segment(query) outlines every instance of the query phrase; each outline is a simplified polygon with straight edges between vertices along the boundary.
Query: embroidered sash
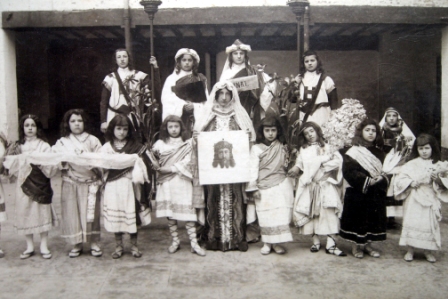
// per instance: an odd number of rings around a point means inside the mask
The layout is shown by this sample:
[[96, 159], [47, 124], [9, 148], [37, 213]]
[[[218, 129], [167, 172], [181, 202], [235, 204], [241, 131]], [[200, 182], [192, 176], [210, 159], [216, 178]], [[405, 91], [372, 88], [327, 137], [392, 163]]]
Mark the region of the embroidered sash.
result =
[[286, 176], [286, 172], [284, 167], [286, 158], [283, 152], [283, 146], [278, 140], [274, 140], [271, 144], [265, 151], [261, 153], [260, 158], [259, 170], [258, 189], [268, 189], [279, 184], [285, 180]]
[[363, 168], [368, 172], [372, 178], [379, 176], [382, 172], [382, 164], [380, 160], [376, 157], [366, 148], [362, 146], [352, 146], [345, 154], [349, 156], [358, 162], [361, 166]]
[[[172, 166], [181, 161], [190, 153], [192, 149], [191, 144], [188, 140], [177, 147], [169, 151], [161, 153], [159, 159], [160, 166]], [[158, 185], [170, 180], [176, 176], [176, 173], [158, 173], [157, 181]]]

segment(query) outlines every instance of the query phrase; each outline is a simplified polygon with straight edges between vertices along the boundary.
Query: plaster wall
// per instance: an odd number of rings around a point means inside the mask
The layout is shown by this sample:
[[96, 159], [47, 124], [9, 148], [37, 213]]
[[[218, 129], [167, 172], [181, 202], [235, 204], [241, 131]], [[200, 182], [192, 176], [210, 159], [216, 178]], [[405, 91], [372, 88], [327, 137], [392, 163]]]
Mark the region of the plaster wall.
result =
[[[0, 4], [0, 11], [44, 11], [49, 10], [68, 11], [72, 11], [109, 8], [110, 9], [123, 8], [126, 1], [129, 1], [130, 8], [141, 8], [140, 0], [68, 0], [63, 1], [59, 0], [2, 0]], [[328, 6], [332, 5], [345, 6], [398, 6], [421, 7], [448, 7], [448, 1], [444, 0], [350, 0], [309, 0], [311, 6]], [[220, 0], [163, 0], [160, 9], [179, 8], [197, 8], [232, 6], [285, 6], [288, 0], [248, 0], [244, 1], [238, 0], [228, 0], [224, 1]]]

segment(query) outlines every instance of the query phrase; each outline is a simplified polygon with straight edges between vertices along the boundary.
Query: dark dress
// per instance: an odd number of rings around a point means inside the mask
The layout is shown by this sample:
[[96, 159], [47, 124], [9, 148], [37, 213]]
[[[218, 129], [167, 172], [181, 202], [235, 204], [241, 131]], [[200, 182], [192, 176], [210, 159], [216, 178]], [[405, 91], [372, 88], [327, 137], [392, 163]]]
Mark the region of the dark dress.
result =
[[[236, 184], [216, 185], [205, 185], [206, 205], [206, 221], [203, 232], [200, 232], [201, 238], [205, 241], [207, 250], [219, 250], [223, 251], [234, 250], [247, 251], [248, 247], [246, 236], [246, 216], [247, 198], [244, 190], [246, 185], [241, 183]], [[216, 117], [206, 127], [203, 131], [217, 131]], [[229, 123], [230, 130], [238, 130], [240, 129], [233, 116], [230, 116]]]
[[[362, 193], [367, 177], [370, 177], [369, 173], [355, 160], [344, 153], [343, 158], [343, 175], [350, 186], [346, 190], [344, 201], [343, 213], [341, 219], [341, 223], [340, 236], [349, 241], [359, 244], [365, 244], [369, 241], [382, 241], [386, 240], [386, 206], [385, 202], [386, 198], [387, 182], [385, 179], [373, 186], [368, 187], [366, 193]], [[385, 156], [382, 150], [375, 147], [369, 147], [368, 150], [383, 163]]]

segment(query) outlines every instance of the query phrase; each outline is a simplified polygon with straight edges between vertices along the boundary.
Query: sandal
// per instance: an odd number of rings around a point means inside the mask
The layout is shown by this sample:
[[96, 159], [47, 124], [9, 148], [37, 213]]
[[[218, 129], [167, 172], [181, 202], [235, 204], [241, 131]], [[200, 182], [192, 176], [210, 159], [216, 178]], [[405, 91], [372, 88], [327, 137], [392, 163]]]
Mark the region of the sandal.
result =
[[364, 249], [366, 253], [370, 255], [370, 256], [374, 258], [378, 258], [380, 257], [380, 253], [369, 246], [365, 246], [365, 248]]
[[271, 251], [271, 244], [265, 243], [264, 242], [264, 246], [261, 248], [260, 253], [263, 255], [268, 255]]
[[352, 248], [352, 253], [355, 258], [362, 259], [364, 256], [364, 252], [357, 246]]
[[26, 251], [24, 252], [20, 255], [20, 259], [27, 259], [34, 255], [35, 254], [34, 250], [30, 252], [26, 252]]
[[206, 256], [206, 252], [205, 251], [202, 247], [201, 248], [197, 242], [194, 247], [192, 245], [191, 249], [191, 253], [195, 253], [200, 256]]
[[142, 257], [142, 253], [139, 251], [137, 246], [133, 245], [131, 248], [131, 253], [134, 258], [138, 258]]
[[80, 256], [82, 254], [83, 250], [84, 249], [80, 248], [82, 249], [74, 248], [69, 252], [69, 257], [71, 258], [75, 258]]
[[427, 251], [425, 251], [424, 254], [427, 261], [431, 263], [435, 263], [436, 261], [436, 259], [433, 254]]
[[97, 257], [101, 257], [103, 253], [101, 249], [99, 248], [91, 248], [90, 251], [92, 256]]
[[115, 259], [121, 258], [123, 254], [123, 246], [119, 245], [117, 245], [115, 250], [112, 254], [112, 258]]
[[3, 258], [5, 256], [4, 252], [0, 249], [0, 258]]
[[404, 256], [404, 260], [407, 262], [412, 262], [413, 260], [413, 254], [409, 252], [407, 252]]
[[311, 252], [313, 253], [317, 253], [320, 249], [320, 244], [313, 244], [310, 249]]
[[46, 252], [41, 252], [41, 254], [42, 258], [47, 259], [51, 259], [52, 257], [52, 255], [50, 251]]
[[272, 246], [275, 253], [281, 255], [285, 254], [287, 252], [285, 248], [280, 245], [276, 244]]
[[329, 248], [326, 248], [325, 251], [327, 254], [332, 254], [332, 255], [344, 257], [348, 255], [345, 253], [337, 247], [335, 246], [337, 245], [334, 245]]
[[169, 246], [168, 251], [171, 255], [172, 254], [176, 252], [180, 249], [180, 240], [178, 239], [173, 239], [172, 244]]

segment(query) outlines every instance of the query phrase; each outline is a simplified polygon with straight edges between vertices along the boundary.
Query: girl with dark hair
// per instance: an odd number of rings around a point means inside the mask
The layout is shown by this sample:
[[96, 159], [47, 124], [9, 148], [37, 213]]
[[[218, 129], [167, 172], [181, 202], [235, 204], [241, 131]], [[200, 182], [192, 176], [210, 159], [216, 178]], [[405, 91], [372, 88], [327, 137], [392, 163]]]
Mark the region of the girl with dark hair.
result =
[[329, 120], [330, 112], [338, 107], [338, 99], [334, 81], [324, 73], [321, 60], [316, 52], [309, 50], [304, 53], [302, 57], [299, 75], [294, 80], [299, 84], [300, 94], [300, 100], [299, 105], [300, 113], [299, 117], [302, 122], [312, 121], [316, 123], [320, 126]]
[[[140, 105], [140, 101], [145, 100], [143, 95], [147, 93], [150, 87], [151, 80], [147, 74], [143, 72], [134, 69], [132, 58], [130, 54], [126, 49], [121, 48], [114, 51], [114, 71], [106, 76], [102, 83], [102, 90], [100, 107], [101, 121], [101, 131], [104, 133], [110, 120], [118, 113], [130, 116], [130, 112]], [[150, 97], [160, 99], [161, 83], [159, 70], [156, 58], [152, 56], [148, 62], [154, 67], [154, 94]], [[133, 127], [137, 128], [138, 124], [133, 123]]]
[[[123, 242], [123, 233], [130, 233], [131, 251], [132, 255], [136, 258], [140, 258], [142, 255], [137, 246], [137, 225], [141, 223], [140, 215], [148, 214], [151, 208], [149, 198], [147, 197], [141, 184], [137, 183], [133, 183], [135, 170], [132, 168], [125, 169], [109, 169], [106, 174], [106, 183], [103, 194], [104, 200], [103, 204], [104, 226], [107, 231], [115, 233], [116, 248], [111, 257], [118, 260], [123, 254], [124, 249]], [[145, 163], [147, 168], [150, 162], [146, 153], [147, 147], [136, 141], [132, 128], [132, 124], [129, 118], [123, 115], [118, 114], [110, 121], [106, 132], [105, 137], [108, 142], [100, 149], [100, 153], [111, 154], [136, 154], [140, 156]], [[146, 173], [147, 169], [140, 168], [140, 177], [147, 177]]]
[[192, 134], [192, 128], [195, 122], [200, 116], [201, 109], [207, 98], [207, 80], [205, 76], [197, 71], [201, 59], [195, 50], [186, 48], [179, 49], [175, 56], [176, 65], [173, 73], [167, 77], [163, 87], [161, 99], [162, 99], [163, 110], [162, 121], [170, 115], [174, 115], [181, 117], [186, 129], [186, 135], [190, 138]]
[[266, 255], [270, 253], [272, 249], [278, 254], [284, 254], [287, 250], [278, 244], [288, 242], [293, 240], [289, 225], [291, 221], [291, 216], [293, 200], [293, 188], [292, 183], [287, 176], [288, 156], [288, 152], [286, 147], [279, 139], [283, 135], [281, 126], [278, 120], [272, 117], [263, 119], [257, 133], [257, 143], [251, 149], [250, 163], [251, 179], [245, 190], [254, 201], [261, 232], [261, 237], [264, 245], [261, 249], [261, 254]]
[[[69, 163], [62, 163], [61, 171], [62, 173], [62, 194], [61, 198], [62, 222], [62, 237], [74, 247], [69, 253], [69, 257], [74, 258], [79, 256], [83, 250], [83, 242], [90, 242], [90, 252], [92, 256], [99, 257], [103, 254], [98, 243], [100, 240], [100, 195], [99, 188], [102, 183], [101, 178], [101, 171], [96, 168], [90, 168]], [[52, 148], [53, 152], [58, 153], [63, 153], [80, 155], [84, 153], [98, 152], [101, 147], [101, 143], [98, 138], [88, 133], [87, 127], [88, 122], [86, 113], [81, 109], [71, 109], [65, 113], [61, 126], [61, 137]]]
[[[10, 168], [10, 175], [17, 175], [14, 227], [16, 231], [19, 235], [25, 235], [27, 245], [27, 249], [20, 255], [20, 259], [26, 259], [34, 255], [33, 233], [39, 233], [41, 238], [40, 250], [41, 254], [44, 259], [50, 259], [52, 255], [48, 248], [48, 232], [55, 223], [56, 217], [51, 205], [53, 194], [50, 181], [50, 177], [56, 174], [57, 168], [54, 167], [31, 165], [31, 172], [26, 174], [21, 173], [24, 167], [20, 169], [15, 167]], [[19, 133], [20, 139], [14, 144], [8, 148], [7, 155], [14, 155], [38, 153], [47, 153], [51, 152], [51, 148], [49, 144], [43, 140], [43, 136], [42, 125], [37, 116], [27, 114], [20, 119], [19, 123], [20, 129]], [[12, 169], [17, 169], [17, 172], [12, 172]]]
[[342, 157], [337, 151], [333, 152], [328, 144], [325, 144], [321, 128], [315, 122], [307, 122], [302, 127], [299, 137], [304, 143], [300, 149], [295, 165], [289, 172], [289, 176], [297, 176], [300, 170], [304, 172], [299, 179], [294, 204], [293, 216], [294, 224], [298, 227], [301, 234], [312, 236], [313, 244], [309, 250], [313, 253], [319, 252], [321, 246], [320, 243], [319, 235], [327, 236], [326, 247], [326, 253], [338, 256], [346, 256], [346, 254], [337, 247], [335, 241], [335, 237], [339, 233], [340, 225], [340, 219], [343, 208], [340, 196], [343, 178], [342, 173]]
[[364, 252], [360, 249], [363, 245], [366, 253], [375, 258], [380, 258], [380, 253], [372, 248], [371, 243], [378, 242], [386, 240], [386, 191], [391, 178], [382, 171], [382, 165], [385, 155], [381, 148], [383, 143], [379, 126], [377, 122], [371, 119], [365, 119], [358, 127], [352, 142], [353, 146], [347, 150], [343, 156], [343, 175], [349, 185], [345, 193], [340, 232], [341, 237], [353, 243], [352, 248], [353, 255], [357, 258], [363, 258]]
[[191, 139], [185, 141], [181, 134], [186, 130], [179, 116], [169, 115], [165, 119], [162, 125], [160, 139], [153, 146], [152, 151], [159, 162], [157, 182], [159, 186], [156, 197], [156, 217], [167, 217], [170, 233], [172, 237], [172, 243], [168, 249], [168, 253], [175, 253], [180, 247], [180, 243], [177, 226], [179, 221], [186, 221], [186, 227], [191, 243], [191, 251], [196, 253], [201, 256], [205, 256], [205, 251], [198, 245], [195, 225], [197, 221], [204, 225], [204, 209], [196, 209], [193, 202], [192, 171], [190, 164], [192, 149]]
[[394, 195], [397, 200], [404, 200], [404, 210], [402, 231], [399, 243], [400, 246], [407, 246], [407, 252], [404, 257], [405, 261], [412, 262], [414, 254], [414, 248], [419, 248], [424, 250], [424, 254], [428, 262], [435, 263], [436, 259], [431, 251], [441, 250], [441, 236], [439, 223], [442, 219], [441, 212], [441, 205], [440, 201], [448, 202], [448, 194], [447, 187], [440, 178], [446, 176], [446, 165], [442, 166], [440, 159], [440, 149], [436, 140], [433, 136], [426, 134], [421, 134], [415, 141], [411, 156], [411, 160], [401, 167], [400, 171], [395, 178], [394, 187]]
[[234, 43], [226, 48], [227, 58], [219, 80], [222, 81], [233, 79], [242, 78], [250, 76], [257, 76], [258, 83], [259, 87], [255, 89], [242, 91], [238, 91], [239, 97], [242, 105], [252, 120], [254, 128], [258, 128], [262, 119], [264, 118], [273, 98], [272, 91], [276, 90], [275, 81], [268, 83], [272, 79], [264, 72], [264, 68], [259, 66], [252, 66], [250, 63], [248, 53], [251, 52], [251, 46], [243, 43], [238, 38]]

